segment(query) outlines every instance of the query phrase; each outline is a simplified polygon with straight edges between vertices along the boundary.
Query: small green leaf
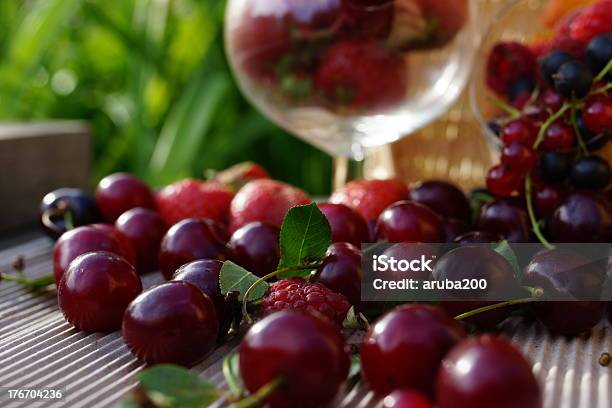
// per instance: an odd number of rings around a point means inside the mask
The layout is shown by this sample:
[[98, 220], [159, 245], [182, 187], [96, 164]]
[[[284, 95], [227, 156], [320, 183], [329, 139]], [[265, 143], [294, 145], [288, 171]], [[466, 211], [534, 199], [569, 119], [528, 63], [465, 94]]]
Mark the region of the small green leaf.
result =
[[[251, 285], [253, 285], [259, 278], [259, 277], [236, 264], [230, 261], [225, 261], [221, 269], [219, 280], [221, 293], [225, 295], [231, 292], [239, 292], [238, 300], [242, 301], [245, 293]], [[249, 301], [254, 301], [263, 297], [269, 285], [266, 282], [262, 282], [253, 290], [249, 296]]]
[[[279, 269], [295, 266], [305, 265], [323, 258], [331, 242], [331, 228], [327, 219], [324, 214], [320, 211], [316, 204], [314, 203], [307, 205], [294, 207], [289, 210], [285, 218], [281, 228], [280, 238], [281, 260], [279, 265]], [[286, 278], [296, 274], [281, 274], [278, 278]]]
[[504, 257], [512, 267], [514, 272], [515, 277], [520, 281], [521, 277], [521, 273], [517, 257], [512, 248], [509, 244], [507, 240], [504, 240], [499, 242], [492, 244], [492, 248], [498, 253]]
[[210, 405], [220, 397], [220, 393], [212, 384], [186, 369], [172, 365], [158, 365], [141, 372], [138, 376], [140, 383], [140, 387], [146, 392], [148, 396], [157, 406], [166, 407], [197, 408]]

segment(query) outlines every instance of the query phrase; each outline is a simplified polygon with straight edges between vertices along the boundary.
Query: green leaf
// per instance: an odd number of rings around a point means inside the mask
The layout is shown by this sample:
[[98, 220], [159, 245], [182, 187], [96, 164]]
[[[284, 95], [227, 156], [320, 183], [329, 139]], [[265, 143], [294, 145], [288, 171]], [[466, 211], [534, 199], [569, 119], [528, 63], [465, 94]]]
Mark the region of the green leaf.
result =
[[221, 393], [209, 382], [186, 369], [172, 365], [158, 365], [141, 372], [138, 376], [141, 386], [150, 398], [157, 406], [164, 407], [197, 408], [208, 406], [220, 397]]
[[517, 257], [512, 248], [509, 244], [507, 240], [504, 240], [497, 243], [492, 244], [492, 248], [506, 259], [513, 268], [514, 274], [517, 279], [521, 279], [521, 273]]
[[[316, 204], [314, 203], [307, 205], [294, 207], [289, 210], [285, 218], [281, 228], [280, 239], [281, 258], [279, 268], [304, 265], [322, 259], [331, 243], [331, 228], [327, 219], [324, 214], [320, 211]], [[292, 276], [289, 274], [280, 274], [278, 278], [286, 278]]]
[[[231, 292], [240, 292], [237, 300], [242, 301], [244, 297], [244, 294], [250, 286], [254, 284], [259, 278], [259, 277], [236, 264], [230, 261], [225, 261], [221, 269], [219, 280], [221, 292], [224, 295]], [[264, 281], [253, 290], [249, 296], [249, 301], [254, 301], [263, 297], [269, 285]]]

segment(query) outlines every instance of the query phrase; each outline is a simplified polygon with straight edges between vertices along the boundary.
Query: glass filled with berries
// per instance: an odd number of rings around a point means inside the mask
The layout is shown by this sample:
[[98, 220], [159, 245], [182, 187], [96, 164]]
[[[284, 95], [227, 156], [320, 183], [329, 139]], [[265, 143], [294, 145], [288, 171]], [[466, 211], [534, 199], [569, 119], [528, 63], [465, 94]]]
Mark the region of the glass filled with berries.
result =
[[254, 105], [283, 128], [332, 155], [361, 161], [370, 147], [379, 146], [399, 139], [422, 127], [444, 113], [456, 99], [467, 81], [479, 39], [476, 0], [230, 0], [226, 14], [226, 49], [234, 73], [243, 92]]
[[471, 93], [474, 111], [489, 139], [500, 150], [500, 162], [489, 170], [486, 181], [488, 190], [498, 197], [515, 197], [527, 211], [534, 236], [548, 247], [552, 242], [612, 242], [611, 172], [612, 146], [609, 142], [612, 134], [612, 0], [567, 2], [567, 12], [554, 19], [550, 4], [562, 4], [558, 2], [517, 0], [505, 7], [493, 22], [484, 40]]

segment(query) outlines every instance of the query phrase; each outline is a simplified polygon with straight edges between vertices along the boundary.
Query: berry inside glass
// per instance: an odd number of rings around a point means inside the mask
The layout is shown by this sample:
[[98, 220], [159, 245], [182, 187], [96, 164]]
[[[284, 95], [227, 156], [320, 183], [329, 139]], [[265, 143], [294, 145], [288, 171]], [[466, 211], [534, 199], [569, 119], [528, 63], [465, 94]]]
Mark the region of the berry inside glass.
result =
[[226, 46], [233, 71], [244, 93], [257, 107], [278, 124], [299, 137], [335, 156], [362, 160], [368, 148], [392, 142], [420, 128], [444, 113], [456, 99], [466, 82], [479, 38], [474, 0], [293, 0], [229, 0], [226, 16]]

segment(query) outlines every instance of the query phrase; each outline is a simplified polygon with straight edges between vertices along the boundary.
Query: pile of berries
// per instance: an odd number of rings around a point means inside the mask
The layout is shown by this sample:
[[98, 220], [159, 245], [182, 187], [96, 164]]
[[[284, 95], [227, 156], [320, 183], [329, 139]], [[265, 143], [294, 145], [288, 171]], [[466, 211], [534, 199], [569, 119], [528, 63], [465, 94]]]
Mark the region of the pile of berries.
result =
[[468, 20], [468, 0], [457, 0], [450, 2], [439, 0], [327, 0], [312, 2], [276, 0], [249, 0], [230, 10], [229, 33], [230, 52], [238, 69], [259, 88], [266, 87], [290, 102], [301, 104], [308, 102], [322, 105], [338, 111], [370, 110], [384, 108], [400, 102], [407, 92], [409, 77], [406, 57], [410, 51], [441, 48], [452, 41]]
[[495, 45], [489, 54], [486, 83], [496, 95], [498, 105], [502, 106], [504, 113], [490, 122], [489, 129], [499, 137], [502, 146], [501, 163], [488, 170], [487, 189], [497, 197], [505, 197], [516, 202], [528, 211], [534, 232], [542, 242], [608, 242], [612, 237], [610, 225], [610, 194], [608, 190], [611, 178], [608, 143], [612, 135], [612, 6], [611, 0], [601, 0], [595, 4], [579, 11], [558, 23], [552, 39], [532, 45], [515, 42], [502, 42]]

